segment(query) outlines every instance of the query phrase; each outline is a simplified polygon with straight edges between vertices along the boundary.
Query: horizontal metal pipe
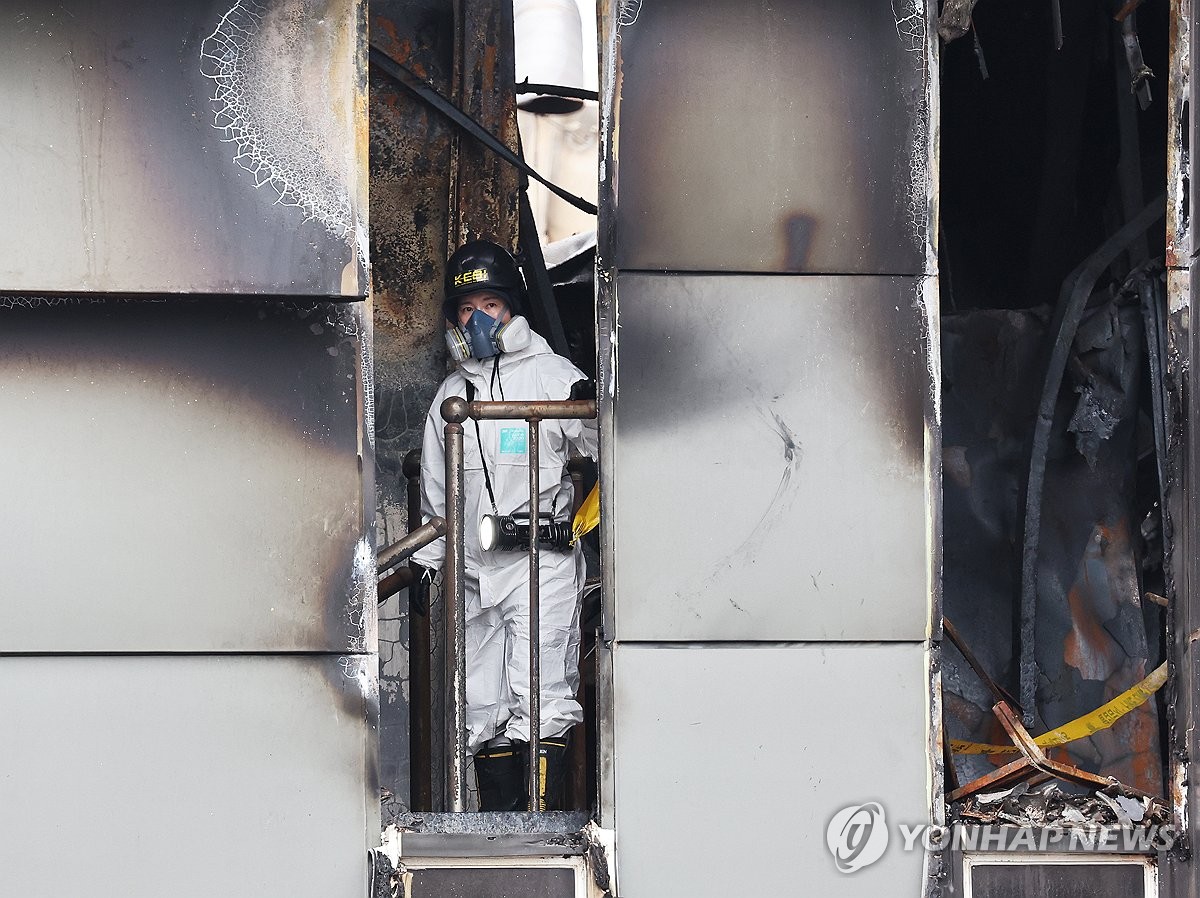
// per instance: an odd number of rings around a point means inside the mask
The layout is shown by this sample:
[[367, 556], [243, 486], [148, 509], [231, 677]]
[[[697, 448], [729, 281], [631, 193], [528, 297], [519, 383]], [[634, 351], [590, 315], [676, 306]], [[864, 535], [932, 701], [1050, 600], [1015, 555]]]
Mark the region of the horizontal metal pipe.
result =
[[407, 534], [404, 538], [380, 551], [377, 556], [377, 572], [382, 573], [407, 559], [418, 550], [446, 534], [447, 530], [447, 521], [441, 517], [433, 517], [426, 523]]
[[398, 570], [379, 581], [377, 585], [377, 600], [380, 604], [403, 589], [410, 587], [417, 579], [411, 568], [405, 567]]
[[526, 419], [591, 419], [596, 417], [596, 402], [592, 400], [554, 400], [521, 402], [517, 401], [489, 402], [477, 401], [469, 403], [469, 416], [477, 420]]

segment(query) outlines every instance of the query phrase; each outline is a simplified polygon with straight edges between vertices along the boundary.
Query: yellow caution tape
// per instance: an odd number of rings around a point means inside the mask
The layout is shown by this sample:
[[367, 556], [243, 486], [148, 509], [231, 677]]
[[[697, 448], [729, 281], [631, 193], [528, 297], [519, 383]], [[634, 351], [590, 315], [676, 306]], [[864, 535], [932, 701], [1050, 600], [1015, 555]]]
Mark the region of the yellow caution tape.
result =
[[[1061, 745], [1083, 738], [1110, 727], [1119, 719], [1143, 704], [1165, 684], [1167, 677], [1167, 664], [1164, 663], [1143, 680], [1128, 690], [1097, 709], [1035, 738], [1036, 744], [1043, 748]], [[1011, 745], [992, 745], [951, 739], [951, 751], [962, 754], [996, 754], [1017, 753], [1018, 749]]]
[[600, 513], [598, 482], [585, 499], [576, 513], [573, 520], [573, 536], [571, 542], [572, 546], [582, 537], [598, 526]]

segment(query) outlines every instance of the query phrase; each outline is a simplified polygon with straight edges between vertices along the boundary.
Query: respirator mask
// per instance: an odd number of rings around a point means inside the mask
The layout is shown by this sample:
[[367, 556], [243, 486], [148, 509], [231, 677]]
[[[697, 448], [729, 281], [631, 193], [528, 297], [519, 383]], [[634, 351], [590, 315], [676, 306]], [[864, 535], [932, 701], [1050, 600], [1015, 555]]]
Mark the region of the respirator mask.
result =
[[523, 316], [513, 315], [507, 323], [502, 323], [477, 308], [464, 326], [451, 327], [444, 334], [451, 357], [458, 364], [470, 358], [485, 359], [493, 357], [501, 353], [518, 351], [530, 345], [531, 335], [529, 324]]

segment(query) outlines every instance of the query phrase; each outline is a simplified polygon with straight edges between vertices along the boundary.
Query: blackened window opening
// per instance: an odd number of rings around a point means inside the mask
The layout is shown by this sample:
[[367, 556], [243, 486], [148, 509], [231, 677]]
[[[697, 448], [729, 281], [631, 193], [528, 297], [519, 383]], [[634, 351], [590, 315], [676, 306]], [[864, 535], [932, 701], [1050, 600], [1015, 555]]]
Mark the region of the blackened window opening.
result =
[[[1134, 89], [1115, 4], [1062, 0], [1062, 50], [1056, 49], [1050, 3], [978, 4], [972, 33], [943, 47], [941, 74], [940, 266], [943, 380], [944, 611], [987, 671], [1006, 690], [1034, 736], [1095, 709], [1149, 676], [1166, 657], [1163, 497], [1165, 228], [1161, 218], [1128, 243], [1094, 283], [1073, 335], [1046, 447], [1031, 648], [1022, 674], [1021, 579], [1026, 494], [1036, 413], [1058, 324], [1054, 313], [1068, 275], [1149, 204], [1162, 196], [1166, 185], [1169, 3], [1147, 3], [1137, 9], [1135, 27], [1145, 61], [1153, 72], [1146, 109]], [[1094, 737], [1052, 749], [1051, 757], [1156, 796], [1164, 796], [1164, 719], [1160, 693]], [[1010, 742], [992, 709], [994, 698], [955, 648], [943, 652], [946, 737], [971, 743], [1004, 744]], [[964, 784], [1015, 758], [1015, 754], [954, 753], [951, 773]], [[1085, 786], [1057, 783], [1059, 792], [1087, 794]], [[1077, 799], [1032, 803], [1062, 809]]]

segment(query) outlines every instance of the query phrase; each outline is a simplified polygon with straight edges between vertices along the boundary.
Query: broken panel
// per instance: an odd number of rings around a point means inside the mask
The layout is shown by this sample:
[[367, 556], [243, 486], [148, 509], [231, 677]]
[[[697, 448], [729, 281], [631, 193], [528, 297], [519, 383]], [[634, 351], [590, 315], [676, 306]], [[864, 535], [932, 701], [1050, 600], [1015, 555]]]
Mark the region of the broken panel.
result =
[[0, 0], [0, 119], [5, 129], [5, 163], [0, 169], [0, 291], [250, 293], [360, 297], [366, 292], [366, 101], [359, 33], [362, 0], [226, 0], [218, 2], [160, 2], [156, 0], [68, 0], [50, 5], [39, 0]]
[[368, 541], [366, 503], [372, 499], [371, 457], [361, 408], [372, 392], [364, 383], [365, 310], [359, 305], [205, 302], [0, 301], [0, 443], [1, 540], [6, 548], [0, 560], [0, 652], [361, 651], [373, 644], [374, 553]]
[[287, 895], [299, 898], [361, 898], [367, 873], [366, 848], [378, 835], [378, 802], [374, 763], [374, 661], [368, 657], [8, 657], [0, 658], [0, 756], [6, 761], [0, 777], [0, 860], [5, 894], [41, 898], [61, 894], [65, 883], [86, 883], [89, 893], [135, 898]]
[[[617, 894], [672, 895], [835, 895], [839, 898], [918, 898], [925, 893], [922, 850], [902, 851], [898, 823], [914, 828], [929, 822], [929, 766], [926, 732], [928, 688], [924, 645], [914, 643], [885, 645], [802, 645], [759, 647], [677, 647], [616, 645], [614, 660], [616, 823], [619, 856]], [[827, 842], [827, 828], [837, 811], [871, 802], [881, 803], [875, 824], [891, 831], [892, 843], [878, 861], [849, 873], [839, 871]]]
[[[1036, 635], [1038, 733], [1091, 712], [1138, 683], [1160, 664], [1166, 611], [1143, 600], [1142, 561], [1162, 539], [1155, 501], [1138, 510], [1138, 457], [1153, 449], [1152, 424], [1138, 407], [1146, 374], [1142, 312], [1135, 303], [1113, 301], [1098, 305], [1083, 318], [1075, 338], [1051, 433], [1041, 518]], [[1029, 463], [1028, 439], [1042, 375], [1042, 356], [1049, 309], [1017, 311], [979, 310], [943, 318], [944, 403], [944, 505], [947, 532], [955, 534], [945, 547], [944, 610], [989, 674], [1002, 683], [1013, 683], [1016, 661], [1011, 628], [1020, 587], [1021, 512], [1019, 486]], [[1053, 757], [1158, 796], [1164, 790], [1157, 702], [1149, 700], [1106, 729], [1053, 750]], [[988, 744], [1009, 744], [991, 709], [996, 700], [955, 650], [944, 653], [945, 708], [952, 738]], [[1012, 760], [1013, 755], [962, 754], [955, 763], [964, 782]]]
[[[615, 509], [622, 523], [615, 529], [617, 637], [628, 640], [924, 640], [930, 619], [934, 541], [930, 452], [937, 439], [932, 417], [936, 384], [923, 278], [870, 278], [658, 275], [622, 274], [616, 283], [620, 309], [619, 377], [615, 409]], [[673, 526], [669, 552], [663, 552], [663, 526]]]
[[616, 268], [625, 269], [903, 274], [932, 273], [933, 152], [929, 87], [932, 54], [925, 1], [823, 0], [802, 3], [748, 4], [738, 0], [658, 0], [620, 4], [617, 153]]

